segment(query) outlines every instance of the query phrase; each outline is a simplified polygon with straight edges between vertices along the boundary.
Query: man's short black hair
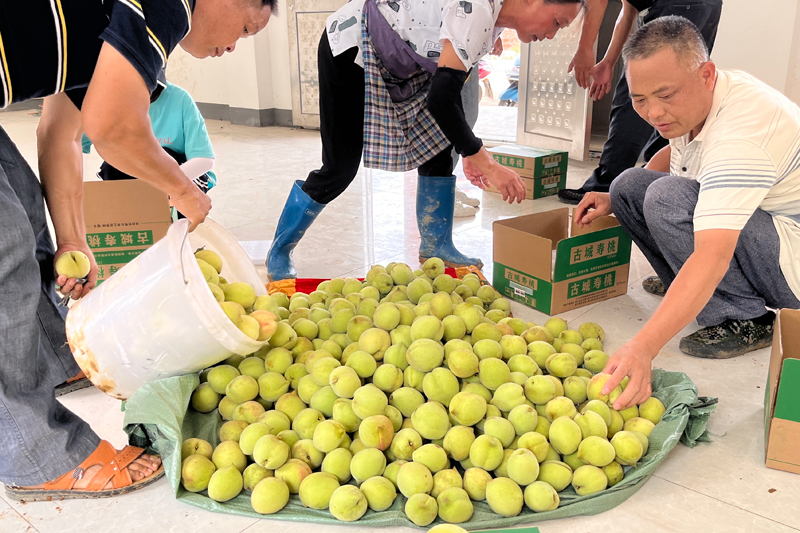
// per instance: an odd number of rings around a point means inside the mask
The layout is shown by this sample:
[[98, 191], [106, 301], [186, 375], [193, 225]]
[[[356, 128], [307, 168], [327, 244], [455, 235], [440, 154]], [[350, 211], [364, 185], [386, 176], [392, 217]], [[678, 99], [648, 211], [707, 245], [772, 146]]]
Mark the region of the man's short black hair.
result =
[[269, 6], [271, 11], [271, 15], [277, 15], [278, 11], [278, 0], [261, 0], [262, 2], [262, 6]]
[[628, 61], [646, 59], [666, 48], [672, 49], [680, 62], [691, 68], [698, 68], [704, 63], [709, 61], [709, 52], [701, 33], [693, 23], [684, 17], [676, 16], [666, 16], [654, 20], [644, 25], [631, 36], [624, 47], [622, 55], [627, 66]]
[[[278, 4], [279, 0], [260, 0], [259, 4], [263, 7], [270, 7], [271, 15], [276, 15], [278, 12]], [[243, 4], [251, 5], [256, 2], [253, 0], [238, 0]]]

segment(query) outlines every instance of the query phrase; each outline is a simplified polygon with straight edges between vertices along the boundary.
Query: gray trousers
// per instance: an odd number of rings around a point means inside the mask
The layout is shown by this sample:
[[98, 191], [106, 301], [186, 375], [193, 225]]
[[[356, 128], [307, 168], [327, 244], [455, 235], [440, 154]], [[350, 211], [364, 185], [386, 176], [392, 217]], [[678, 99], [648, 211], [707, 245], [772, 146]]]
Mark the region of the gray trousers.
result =
[[[694, 250], [694, 235], [693, 216], [699, 193], [699, 182], [690, 179], [634, 167], [624, 172], [611, 184], [610, 196], [613, 212], [652, 266], [666, 287], [670, 285], [682, 267]], [[779, 265], [780, 242], [770, 214], [758, 208], [741, 232], [730, 267], [708, 303], [696, 318], [702, 327], [719, 324], [728, 319], [744, 320], [758, 317], [766, 313], [766, 308], [800, 308], [800, 302], [788, 285]]]
[[54, 479], [77, 466], [98, 446], [100, 439], [86, 423], [55, 400], [54, 387], [80, 372], [66, 341], [64, 318], [56, 305], [53, 267], [54, 249], [47, 225], [41, 185], [31, 169], [4, 130], [0, 127], [0, 262], [0, 482], [21, 486], [38, 484]]

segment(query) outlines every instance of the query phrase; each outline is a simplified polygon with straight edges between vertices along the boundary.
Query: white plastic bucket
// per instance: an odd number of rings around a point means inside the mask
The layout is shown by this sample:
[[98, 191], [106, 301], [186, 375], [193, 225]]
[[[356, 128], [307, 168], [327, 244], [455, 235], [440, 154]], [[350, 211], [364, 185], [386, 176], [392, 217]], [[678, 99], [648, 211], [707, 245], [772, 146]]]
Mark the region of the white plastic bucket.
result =
[[75, 359], [88, 378], [102, 391], [116, 398], [127, 400], [140, 385], [159, 379], [195, 372], [225, 359], [233, 354], [250, 355], [267, 343], [253, 340], [238, 329], [227, 317], [210, 291], [193, 253], [202, 246], [219, 254], [223, 262], [222, 274], [230, 283], [239, 281], [251, 284], [257, 295], [267, 294], [265, 287], [248, 256], [231, 234], [209, 218], [194, 231], [188, 234], [188, 221], [180, 220], [171, 226], [166, 236], [120, 270], [70, 309], [66, 321], [67, 336]]

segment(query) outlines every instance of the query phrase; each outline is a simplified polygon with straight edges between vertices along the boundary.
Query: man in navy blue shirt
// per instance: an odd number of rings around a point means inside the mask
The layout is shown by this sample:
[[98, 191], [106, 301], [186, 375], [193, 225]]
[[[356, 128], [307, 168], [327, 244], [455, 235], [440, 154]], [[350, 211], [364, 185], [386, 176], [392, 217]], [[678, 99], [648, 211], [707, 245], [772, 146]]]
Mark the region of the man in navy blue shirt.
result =
[[[82, 164], [81, 139], [84, 129], [103, 159], [119, 170], [147, 182], [168, 194], [172, 204], [196, 226], [206, 218], [212, 203], [157, 142], [148, 115], [151, 94], [156, 88], [158, 75], [177, 44], [198, 59], [234, 51], [237, 40], [264, 29], [276, 4], [274, 0], [0, 0], [0, 106], [44, 96], [44, 106], [37, 133], [40, 181], [0, 126], [0, 303], [0, 478], [10, 498], [27, 501], [112, 496], [146, 486], [164, 473], [158, 457], [143, 454], [140, 448], [128, 447], [120, 452], [97, 436], [87, 424], [56, 401], [53, 388], [80, 372], [66, 343], [64, 320], [55, 304], [55, 283], [77, 300], [96, 284], [97, 267], [86, 242], [82, 211]], [[54, 273], [54, 258], [75, 249], [89, 256], [92, 267], [85, 284]], [[54, 248], [46, 221], [45, 200], [57, 235]]]

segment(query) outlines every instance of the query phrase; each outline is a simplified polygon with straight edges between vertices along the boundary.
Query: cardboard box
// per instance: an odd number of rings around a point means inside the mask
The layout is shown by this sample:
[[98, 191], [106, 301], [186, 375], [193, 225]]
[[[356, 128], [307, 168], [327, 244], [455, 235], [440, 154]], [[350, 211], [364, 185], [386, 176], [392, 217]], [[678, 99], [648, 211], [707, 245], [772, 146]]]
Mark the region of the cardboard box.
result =
[[494, 159], [503, 166], [513, 169], [523, 178], [538, 178], [552, 176], [567, 175], [568, 156], [567, 152], [516, 145], [501, 145], [488, 149]]
[[[525, 183], [527, 199], [535, 199], [555, 195], [561, 189], [566, 188], [566, 183], [568, 160], [568, 153], [516, 145], [501, 145], [488, 150], [498, 163], [512, 169], [518, 173]], [[490, 186], [485, 190], [491, 192], [500, 193], [497, 189]]]
[[84, 182], [84, 220], [88, 243], [99, 267], [98, 284], [106, 280], [123, 266], [139, 255], [165, 235], [171, 223], [170, 207], [167, 195], [140, 180], [120, 180], [118, 181], [100, 181]]
[[[526, 199], [536, 199], [556, 195], [558, 191], [566, 187], [566, 174], [537, 178], [522, 178], [526, 191]], [[499, 194], [501, 192], [492, 186], [487, 184], [486, 191]]]
[[765, 396], [765, 457], [766, 467], [800, 474], [800, 401], [800, 310], [781, 309], [776, 321]]
[[[598, 217], [589, 228], [579, 228], [571, 219], [570, 208], [561, 208], [551, 211], [518, 217], [494, 222], [494, 267], [493, 286], [504, 296], [545, 313], [553, 315], [627, 293], [631, 239], [614, 217]], [[551, 252], [555, 250], [555, 261]]]

